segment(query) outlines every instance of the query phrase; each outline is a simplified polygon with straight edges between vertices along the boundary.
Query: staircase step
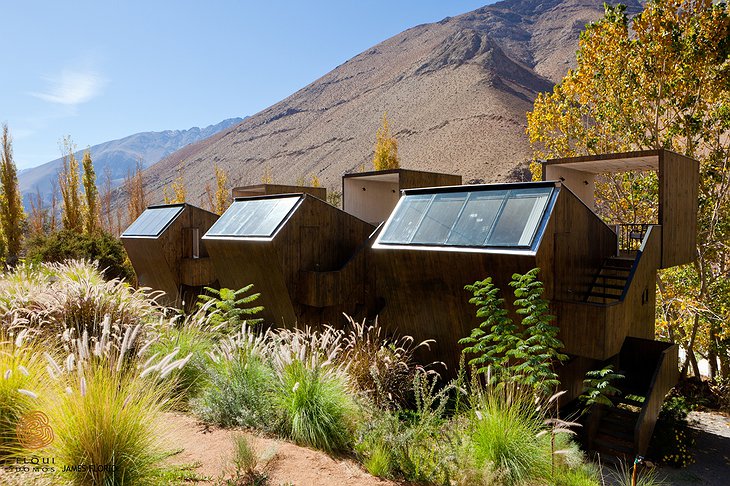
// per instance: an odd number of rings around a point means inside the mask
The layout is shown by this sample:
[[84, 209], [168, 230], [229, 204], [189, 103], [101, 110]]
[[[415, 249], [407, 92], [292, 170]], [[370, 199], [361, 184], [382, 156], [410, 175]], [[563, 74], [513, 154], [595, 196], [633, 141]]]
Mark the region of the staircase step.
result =
[[610, 265], [604, 265], [600, 268], [603, 270], [611, 270], [616, 271], [627, 272], [627, 273], [631, 271], [631, 267], [618, 266]]
[[591, 291], [588, 296], [590, 299], [590, 297], [601, 298], [613, 299], [617, 300], [621, 298], [621, 294], [615, 294], [603, 293]]
[[633, 455], [633, 440], [621, 439], [601, 432], [600, 431], [594, 440], [594, 447], [597, 449], [602, 449], [605, 451], [613, 451], [619, 454]]
[[597, 288], [606, 289], [623, 290], [625, 287], [625, 285], [606, 284], [598, 282], [593, 286]]

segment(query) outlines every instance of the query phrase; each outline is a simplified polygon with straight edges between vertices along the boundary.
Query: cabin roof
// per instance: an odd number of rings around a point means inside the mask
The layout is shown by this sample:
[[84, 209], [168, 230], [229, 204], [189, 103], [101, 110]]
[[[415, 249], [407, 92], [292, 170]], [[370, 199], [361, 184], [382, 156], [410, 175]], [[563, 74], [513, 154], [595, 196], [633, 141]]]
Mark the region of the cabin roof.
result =
[[436, 251], [469, 251], [507, 253], [535, 252], [551, 212], [557, 192], [555, 182], [533, 182], [526, 183], [453, 186], [405, 190], [395, 209], [386, 222], [373, 247], [383, 249], [418, 249]]
[[611, 173], [641, 170], [659, 170], [659, 150], [647, 150], [645, 151], [640, 151], [595, 155], [583, 156], [548, 160], [543, 162], [543, 165], [556, 165], [584, 172], [595, 173]]
[[185, 206], [184, 202], [183, 204], [179, 204], [150, 206], [122, 233], [121, 237], [126, 238], [158, 238], [172, 223], [182, 212]]
[[264, 240], [271, 240], [296, 209], [304, 197], [304, 194], [294, 194], [280, 195], [273, 195], [242, 198], [236, 198], [231, 205], [203, 237], [204, 239], [217, 238], [240, 238]]

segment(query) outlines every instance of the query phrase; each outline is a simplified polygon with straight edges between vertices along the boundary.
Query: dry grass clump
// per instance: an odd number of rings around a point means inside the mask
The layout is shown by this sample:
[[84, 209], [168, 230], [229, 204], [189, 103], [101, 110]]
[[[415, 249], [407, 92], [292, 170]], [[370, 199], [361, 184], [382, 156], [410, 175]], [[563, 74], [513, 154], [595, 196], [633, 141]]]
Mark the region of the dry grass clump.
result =
[[349, 325], [349, 331], [342, 338], [342, 350], [337, 357], [338, 362], [347, 364], [347, 371], [353, 386], [370, 397], [377, 406], [389, 408], [405, 405], [408, 400], [412, 382], [419, 367], [414, 358], [415, 353], [420, 347], [429, 349], [434, 340], [427, 340], [416, 344], [411, 336], [387, 337], [382, 327], [378, 325], [377, 319], [371, 324], [367, 324], [365, 320], [358, 322], [346, 315]]
[[55, 336], [71, 330], [80, 335], [85, 331], [98, 336], [98, 324], [107, 316], [120, 327], [132, 326], [142, 322], [152, 322], [160, 316], [160, 309], [155, 300], [159, 293], [144, 289], [134, 289], [125, 282], [117, 279], [106, 281], [95, 264], [82, 261], [21, 266], [0, 278], [0, 315], [5, 323], [21, 318], [31, 326], [48, 337]]
[[90, 338], [87, 332], [69, 341], [71, 352], [62, 362], [49, 358], [48, 372], [54, 380], [52, 389], [40, 397], [40, 407], [48, 415], [53, 426], [55, 439], [46, 450], [62, 464], [77, 467], [56, 469], [56, 474], [60, 480], [74, 484], [85, 485], [149, 484], [163, 472], [159, 461], [166, 455], [161, 441], [162, 432], [159, 426], [162, 412], [169, 409], [169, 388], [173, 383], [165, 378], [185, 365], [189, 357], [177, 358], [177, 351], [162, 357], [154, 357], [142, 363], [140, 357], [145, 351], [145, 346], [137, 346], [141, 325], [127, 326], [123, 334], [115, 334], [114, 329], [122, 329], [107, 317], [98, 327], [101, 329], [99, 338]]

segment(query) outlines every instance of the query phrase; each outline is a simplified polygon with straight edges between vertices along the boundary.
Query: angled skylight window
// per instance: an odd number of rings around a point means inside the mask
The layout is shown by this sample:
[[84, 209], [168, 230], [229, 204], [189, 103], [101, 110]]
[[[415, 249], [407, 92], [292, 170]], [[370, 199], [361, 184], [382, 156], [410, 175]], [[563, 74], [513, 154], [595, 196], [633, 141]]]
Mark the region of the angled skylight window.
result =
[[184, 205], [176, 205], [174, 206], [161, 206], [148, 208], [127, 228], [121, 236], [124, 237], [143, 237], [154, 238], [159, 237], [162, 233], [174, 220], [182, 211]]
[[388, 221], [375, 246], [408, 246], [530, 249], [538, 229], [545, 218], [546, 209], [554, 187], [541, 184], [536, 186], [481, 186], [458, 191], [453, 190], [425, 192], [421, 190], [407, 191]]
[[294, 196], [256, 198], [236, 200], [207, 232], [204, 237], [243, 237], [270, 238], [291, 213], [302, 197]]

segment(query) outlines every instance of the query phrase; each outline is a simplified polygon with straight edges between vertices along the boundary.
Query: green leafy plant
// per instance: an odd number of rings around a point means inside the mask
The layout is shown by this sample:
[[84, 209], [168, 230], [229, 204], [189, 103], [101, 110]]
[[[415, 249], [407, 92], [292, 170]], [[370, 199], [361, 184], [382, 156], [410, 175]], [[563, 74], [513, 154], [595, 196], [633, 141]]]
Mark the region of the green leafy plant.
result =
[[478, 328], [473, 329], [471, 335], [459, 341], [467, 346], [462, 353], [476, 356], [468, 361], [476, 369], [478, 373], [487, 373], [492, 383], [510, 379], [529, 386], [540, 393], [549, 394], [559, 383], [558, 378], [553, 365], [568, 358], [558, 351], [564, 346], [557, 336], [559, 328], [551, 323], [555, 317], [549, 314], [549, 302], [541, 296], [544, 291], [543, 284], [537, 278], [540, 269], [535, 268], [523, 275], [514, 273], [510, 284], [514, 289], [516, 313], [523, 316], [519, 327], [513, 322], [504, 306], [504, 299], [498, 297], [499, 290], [489, 278], [464, 287], [475, 296], [469, 301], [478, 307], [477, 316], [485, 318]]
[[387, 478], [401, 477], [408, 481], [442, 484], [447, 483], [450, 477], [453, 457], [449, 449], [450, 443], [444, 440], [449, 424], [446, 414], [452, 384], [437, 390], [438, 382], [437, 375], [421, 370], [415, 374], [411, 385], [416, 405], [414, 410], [399, 409], [395, 411], [374, 410], [372, 416], [361, 424], [355, 450], [366, 469], [372, 474]]
[[476, 369], [477, 373], [485, 374], [490, 371], [495, 378], [507, 366], [511, 357], [521, 342], [521, 337], [516, 326], [504, 308], [504, 299], [498, 297], [499, 289], [493, 284], [491, 276], [489, 278], [464, 287], [474, 296], [468, 301], [477, 306], [476, 316], [485, 319], [477, 328], [473, 329], [470, 336], [462, 339], [458, 342], [468, 346], [463, 349], [464, 354], [476, 356], [469, 360], [468, 364]]
[[599, 370], [592, 370], [587, 372], [583, 381], [585, 388], [579, 399], [584, 405], [582, 414], [587, 413], [593, 405], [603, 405], [609, 407], [615, 406], [611, 398], [621, 394], [620, 390], [611, 384], [616, 381], [624, 379], [625, 376], [614, 371], [613, 365], [609, 365]]
[[230, 330], [239, 328], [245, 321], [250, 325], [261, 323], [263, 319], [250, 317], [259, 313], [263, 310], [263, 306], [244, 307], [254, 302], [260, 297], [260, 293], [254, 293], [249, 295], [245, 295], [253, 288], [253, 283], [237, 290], [225, 288], [219, 290], [205, 286], [205, 291], [212, 295], [199, 295], [200, 307], [205, 306], [212, 314], [211, 319], [213, 324], [223, 326]]

